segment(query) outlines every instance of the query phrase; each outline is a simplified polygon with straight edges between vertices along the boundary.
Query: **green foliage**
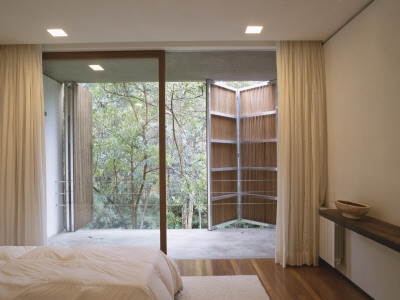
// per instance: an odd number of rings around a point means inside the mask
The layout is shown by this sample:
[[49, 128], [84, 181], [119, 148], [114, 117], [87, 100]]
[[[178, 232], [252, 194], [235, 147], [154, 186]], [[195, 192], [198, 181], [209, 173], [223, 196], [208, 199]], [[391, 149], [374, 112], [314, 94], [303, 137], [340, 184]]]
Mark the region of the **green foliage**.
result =
[[[158, 133], [159, 129], [158, 114], [158, 83], [100, 83], [83, 85], [91, 91], [93, 98], [93, 169], [94, 191], [94, 220], [86, 227], [95, 229], [106, 228], [159, 228], [159, 152]], [[168, 228], [182, 228], [207, 227], [206, 145], [206, 115], [205, 84], [197, 82], [167, 83], [165, 108], [166, 112], [166, 136]]]

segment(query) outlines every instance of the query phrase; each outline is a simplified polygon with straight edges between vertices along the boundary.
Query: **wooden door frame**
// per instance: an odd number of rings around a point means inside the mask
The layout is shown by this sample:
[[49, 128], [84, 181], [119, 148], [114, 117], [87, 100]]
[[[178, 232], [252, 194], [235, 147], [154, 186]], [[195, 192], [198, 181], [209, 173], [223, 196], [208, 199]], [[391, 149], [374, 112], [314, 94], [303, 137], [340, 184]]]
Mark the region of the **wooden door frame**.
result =
[[167, 255], [167, 214], [166, 191], [166, 151], [165, 146], [166, 142], [165, 137], [165, 131], [166, 127], [165, 122], [165, 51], [161, 50], [153, 50], [151, 51], [99, 51], [77, 52], [43, 52], [42, 57], [43, 60], [77, 60], [100, 59], [129, 59], [154, 58], [158, 60], [159, 97], [159, 165], [160, 193], [160, 249]]

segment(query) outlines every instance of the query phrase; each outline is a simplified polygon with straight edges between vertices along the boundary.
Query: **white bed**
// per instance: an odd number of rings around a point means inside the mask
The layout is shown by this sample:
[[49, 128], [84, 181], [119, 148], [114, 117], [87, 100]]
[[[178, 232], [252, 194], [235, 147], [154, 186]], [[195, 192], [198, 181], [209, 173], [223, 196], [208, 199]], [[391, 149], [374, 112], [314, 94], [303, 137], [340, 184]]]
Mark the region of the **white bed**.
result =
[[146, 300], [153, 299], [174, 299], [174, 295], [183, 287], [178, 268], [175, 263], [160, 251], [148, 248], [135, 247], [92, 246], [66, 247], [0, 247], [0, 299], [56, 299], [81, 300], [124, 299]]

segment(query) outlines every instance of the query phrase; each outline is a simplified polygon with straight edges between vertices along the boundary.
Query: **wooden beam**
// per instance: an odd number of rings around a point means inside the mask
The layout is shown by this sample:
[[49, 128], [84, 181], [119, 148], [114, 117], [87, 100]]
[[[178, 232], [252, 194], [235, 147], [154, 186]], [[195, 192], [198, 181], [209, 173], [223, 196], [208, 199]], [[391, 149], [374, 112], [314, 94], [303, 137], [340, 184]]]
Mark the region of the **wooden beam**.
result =
[[167, 255], [167, 220], [166, 185], [166, 146], [165, 131], [166, 127], [165, 122], [165, 53], [164, 51], [160, 57], [158, 57], [159, 65], [159, 165], [160, 193], [160, 249]]

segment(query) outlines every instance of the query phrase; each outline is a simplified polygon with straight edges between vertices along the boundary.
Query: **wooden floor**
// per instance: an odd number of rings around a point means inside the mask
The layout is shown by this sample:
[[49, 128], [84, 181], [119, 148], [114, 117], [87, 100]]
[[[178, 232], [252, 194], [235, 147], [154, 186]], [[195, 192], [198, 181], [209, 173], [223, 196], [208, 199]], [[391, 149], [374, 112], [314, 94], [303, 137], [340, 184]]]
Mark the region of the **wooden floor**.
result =
[[277, 299], [339, 299], [341, 300], [348, 299], [354, 300], [359, 299], [371, 299], [349, 281], [328, 265], [322, 264], [318, 267], [289, 267], [285, 269], [278, 264], [275, 264], [274, 259], [267, 259], [231, 259], [197, 260], [175, 260], [179, 266], [182, 276], [207, 276], [230, 275], [257, 275], [272, 300]]

